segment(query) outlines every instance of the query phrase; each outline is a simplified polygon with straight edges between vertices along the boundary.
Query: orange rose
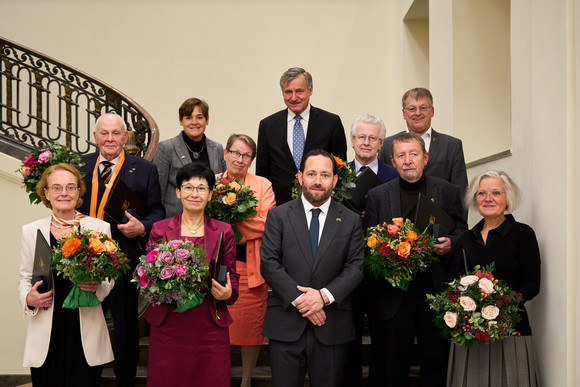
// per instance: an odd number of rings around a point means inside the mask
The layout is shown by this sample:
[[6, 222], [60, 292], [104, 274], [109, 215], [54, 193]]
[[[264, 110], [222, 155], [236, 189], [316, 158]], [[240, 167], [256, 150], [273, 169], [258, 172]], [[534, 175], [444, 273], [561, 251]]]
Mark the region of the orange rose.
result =
[[228, 192], [222, 199], [223, 203], [227, 205], [233, 205], [236, 201], [236, 194], [232, 192]]
[[117, 246], [112, 241], [108, 240], [104, 242], [103, 241], [104, 249], [108, 252], [116, 252], [117, 250]]
[[367, 246], [370, 248], [372, 248], [382, 241], [373, 233], [368, 239], [367, 242]]
[[387, 231], [390, 235], [394, 237], [398, 235], [397, 234], [399, 230], [399, 226], [395, 225], [393, 225], [389, 224], [388, 226], [387, 224]]
[[341, 159], [339, 157], [333, 156], [337, 165], [342, 166], [346, 166], [347, 164]]
[[404, 224], [404, 219], [401, 217], [397, 218], [393, 218], [392, 221], [394, 225], [401, 226]]
[[89, 238], [89, 249], [98, 254], [102, 253], [105, 249], [105, 247], [101, 241], [95, 238]]
[[417, 234], [412, 230], [407, 230], [407, 239], [409, 242], [413, 242], [417, 240], [418, 238]]
[[62, 254], [64, 257], [68, 257], [72, 254], [76, 253], [79, 249], [81, 242], [79, 239], [75, 238], [71, 238], [66, 241], [63, 245], [62, 250]]
[[398, 255], [402, 257], [407, 258], [410, 254], [411, 247], [409, 243], [405, 241], [400, 243], [395, 250]]

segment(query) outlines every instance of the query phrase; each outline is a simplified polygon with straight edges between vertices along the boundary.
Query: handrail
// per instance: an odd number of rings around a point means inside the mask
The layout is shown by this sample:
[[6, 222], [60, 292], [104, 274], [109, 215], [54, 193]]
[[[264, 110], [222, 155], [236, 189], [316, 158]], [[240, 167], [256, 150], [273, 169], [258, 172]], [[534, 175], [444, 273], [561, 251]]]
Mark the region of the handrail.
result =
[[92, 138], [95, 120], [103, 113], [114, 111], [121, 116], [127, 125], [129, 140], [125, 148], [128, 152], [152, 161], [159, 139], [158, 126], [149, 113], [133, 100], [115, 88], [84, 72], [41, 53], [0, 37], [0, 134], [31, 149], [41, 146], [50, 141], [59, 142], [82, 154], [96, 151], [96, 146]]

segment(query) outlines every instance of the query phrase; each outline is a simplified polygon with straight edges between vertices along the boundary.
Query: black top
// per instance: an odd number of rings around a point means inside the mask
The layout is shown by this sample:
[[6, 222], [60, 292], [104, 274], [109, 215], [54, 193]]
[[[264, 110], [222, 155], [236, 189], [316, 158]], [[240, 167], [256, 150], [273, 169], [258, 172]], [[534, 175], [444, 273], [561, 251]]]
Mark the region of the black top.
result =
[[415, 222], [415, 216], [419, 193], [426, 194], [426, 178], [424, 174], [423, 174], [418, 181], [412, 183], [407, 181], [400, 177], [399, 178], [400, 191], [401, 207], [402, 216], [411, 220]]
[[[186, 135], [185, 131], [182, 131], [182, 136], [188, 150], [188, 153], [192, 162], [200, 162], [204, 163], [209, 167], [210, 163], [209, 162], [209, 157], [206, 144], [206, 138], [205, 133], [200, 141], [195, 141], [190, 138]], [[194, 155], [194, 151], [198, 157], [196, 158]]]
[[[508, 286], [513, 290], [521, 293], [524, 301], [530, 300], [538, 294], [540, 289], [540, 254], [536, 237], [532, 228], [525, 224], [516, 222], [512, 215], [506, 215], [505, 221], [497, 228], [489, 231], [485, 245], [481, 233], [484, 221], [483, 219], [469, 232], [464, 234], [458, 244], [458, 248], [454, 252], [451, 268], [451, 279], [459, 277], [465, 271], [464, 266], [462, 249], [464, 249], [467, 259], [468, 270], [472, 271], [474, 266], [478, 265], [485, 266], [495, 261], [495, 266], [493, 271], [494, 277], [506, 281]], [[523, 335], [532, 335], [526, 310], [522, 302], [519, 307], [523, 309], [522, 319], [514, 328]]]

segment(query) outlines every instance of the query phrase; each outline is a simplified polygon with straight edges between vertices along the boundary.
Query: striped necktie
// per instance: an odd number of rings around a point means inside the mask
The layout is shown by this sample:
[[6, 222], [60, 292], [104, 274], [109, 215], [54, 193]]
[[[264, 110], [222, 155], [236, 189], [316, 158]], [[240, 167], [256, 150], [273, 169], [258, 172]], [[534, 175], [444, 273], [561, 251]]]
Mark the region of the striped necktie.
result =
[[101, 173], [101, 177], [105, 184], [108, 184], [111, 178], [112, 170], [113, 163], [112, 163], [108, 161], [102, 161], [101, 163], [104, 167], [102, 172]]

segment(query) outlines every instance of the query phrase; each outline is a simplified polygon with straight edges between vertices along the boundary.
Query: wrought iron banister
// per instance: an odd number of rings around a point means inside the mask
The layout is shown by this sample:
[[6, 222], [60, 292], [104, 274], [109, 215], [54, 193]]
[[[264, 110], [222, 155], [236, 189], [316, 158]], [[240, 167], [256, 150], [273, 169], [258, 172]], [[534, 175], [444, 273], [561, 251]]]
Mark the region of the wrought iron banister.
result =
[[131, 136], [125, 150], [149, 160], [153, 158], [159, 137], [157, 124], [147, 111], [130, 98], [113, 87], [77, 69], [36, 51], [0, 37], [0, 137], [4, 137], [4, 142], [17, 142], [30, 149], [40, 146], [49, 141], [59, 142], [82, 154], [92, 152], [96, 150], [92, 134], [96, 120], [101, 114], [112, 111], [123, 117]]

